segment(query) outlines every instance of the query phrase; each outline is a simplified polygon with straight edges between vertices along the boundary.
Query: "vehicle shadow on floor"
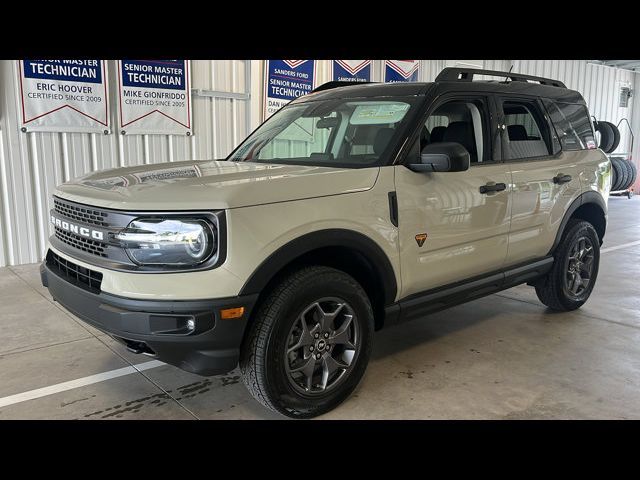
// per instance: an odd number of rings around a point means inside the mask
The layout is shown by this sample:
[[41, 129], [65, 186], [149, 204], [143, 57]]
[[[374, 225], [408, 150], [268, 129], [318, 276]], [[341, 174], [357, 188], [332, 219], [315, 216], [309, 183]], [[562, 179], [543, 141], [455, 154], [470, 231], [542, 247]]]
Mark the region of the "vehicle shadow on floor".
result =
[[378, 360], [410, 349], [414, 347], [430, 343], [494, 319], [520, 315], [527, 313], [536, 318], [545, 318], [550, 321], [550, 316], [562, 315], [562, 312], [556, 312], [544, 306], [496, 295], [487, 297], [431, 314], [424, 317], [384, 328], [376, 333], [374, 337], [374, 348], [371, 359]]

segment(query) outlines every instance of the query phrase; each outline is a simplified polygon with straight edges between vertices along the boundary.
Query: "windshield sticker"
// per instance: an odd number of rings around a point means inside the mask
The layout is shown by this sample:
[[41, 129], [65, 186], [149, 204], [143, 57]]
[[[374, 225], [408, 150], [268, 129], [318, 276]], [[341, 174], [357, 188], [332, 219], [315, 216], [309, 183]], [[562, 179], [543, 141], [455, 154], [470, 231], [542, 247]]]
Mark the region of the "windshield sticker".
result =
[[388, 102], [384, 103], [372, 103], [357, 105], [350, 120], [350, 124], [355, 125], [392, 124], [399, 122], [405, 115], [409, 108], [409, 104], [403, 103], [395, 103]]

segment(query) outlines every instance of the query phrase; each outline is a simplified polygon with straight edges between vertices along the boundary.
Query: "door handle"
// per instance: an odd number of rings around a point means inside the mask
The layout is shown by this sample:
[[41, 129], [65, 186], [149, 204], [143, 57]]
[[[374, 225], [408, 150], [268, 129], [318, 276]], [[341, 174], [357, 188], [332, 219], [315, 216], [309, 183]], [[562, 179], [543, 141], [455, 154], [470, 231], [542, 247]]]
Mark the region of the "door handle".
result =
[[553, 178], [553, 182], [556, 184], [561, 184], [570, 182], [572, 179], [571, 175], [567, 175], [559, 174]]
[[506, 189], [506, 184], [504, 183], [487, 183], [487, 184], [480, 187], [479, 190], [481, 194], [487, 194], [489, 193], [502, 191]]

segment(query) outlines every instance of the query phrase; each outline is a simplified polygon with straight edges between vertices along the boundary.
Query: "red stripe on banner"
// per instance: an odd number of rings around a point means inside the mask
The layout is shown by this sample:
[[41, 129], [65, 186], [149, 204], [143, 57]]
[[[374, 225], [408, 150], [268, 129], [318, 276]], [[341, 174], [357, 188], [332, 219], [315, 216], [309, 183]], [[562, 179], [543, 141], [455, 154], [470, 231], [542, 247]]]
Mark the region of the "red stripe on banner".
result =
[[309, 60], [283, 60], [283, 62], [287, 64], [289, 67], [293, 68], [297, 68], [297, 66], [298, 66], [308, 61]]
[[137, 118], [132, 120], [127, 123], [122, 125], [122, 127], [129, 125], [134, 122], [146, 117], [152, 114], [153, 113], [158, 113], [166, 117], [187, 128], [191, 128], [187, 125], [186, 125], [178, 120], [156, 109], [153, 110]]
[[59, 107], [30, 119], [23, 123], [28, 123], [33, 121], [44, 116], [55, 112], [64, 108], [69, 108], [93, 120], [102, 125], [107, 126], [107, 124], [92, 116], [85, 113], [70, 105], [66, 104]]
[[108, 102], [107, 85], [106, 72], [104, 60], [101, 60], [102, 66], [102, 76], [104, 88], [105, 97], [105, 120], [107, 123], [104, 125], [108, 127], [108, 119], [109, 119], [108, 112]]
[[407, 72], [401, 67], [389, 60], [387, 60], [387, 65], [389, 66], [398, 73], [402, 76], [407, 79], [416, 72], [419, 66], [419, 63], [415, 63], [412, 69], [408, 72]]
[[189, 67], [190, 63], [189, 60], [184, 60], [185, 69], [186, 75], [186, 82], [185, 89], [187, 96], [187, 113], [188, 111], [187, 122], [190, 124], [187, 128], [191, 129], [191, 125], [190, 106], [190, 102], [191, 94], [189, 80]]
[[366, 60], [362, 63], [353, 68], [348, 65], [347, 63], [342, 60], [336, 60], [337, 63], [343, 68], [348, 71], [351, 75], [355, 75], [360, 71], [366, 67], [370, 62], [370, 60]]
[[122, 62], [123, 61], [119, 60], [117, 61], [118, 65], [118, 85], [119, 97], [118, 102], [119, 106], [120, 126], [123, 127], [122, 101], [122, 89], [121, 70]]
[[22, 112], [22, 116], [23, 124], [26, 123], [26, 116], [24, 100], [23, 85], [22, 60], [18, 60], [19, 70], [19, 76], [20, 88], [21, 96]]

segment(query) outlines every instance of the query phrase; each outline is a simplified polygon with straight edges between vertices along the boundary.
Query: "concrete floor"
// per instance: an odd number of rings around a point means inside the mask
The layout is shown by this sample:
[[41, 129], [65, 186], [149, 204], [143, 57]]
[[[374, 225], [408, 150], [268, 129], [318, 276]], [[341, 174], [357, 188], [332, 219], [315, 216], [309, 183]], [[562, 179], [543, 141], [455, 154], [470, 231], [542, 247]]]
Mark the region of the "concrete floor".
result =
[[[373, 356], [363, 381], [350, 399], [323, 419], [640, 419], [640, 244], [603, 252], [597, 284], [589, 302], [577, 312], [554, 314], [539, 303], [531, 287], [521, 286], [376, 334]], [[0, 269], [0, 406], [6, 397], [150, 361], [148, 357], [133, 355], [109, 337], [84, 324], [58, 306], [40, 284], [37, 264]], [[237, 371], [218, 377], [199, 377], [164, 364], [144, 371], [129, 368], [133, 373], [2, 407], [0, 419], [247, 419], [282, 418], [265, 410], [245, 392]], [[640, 237], [640, 199], [610, 198], [610, 221], [603, 249], [634, 242]]]

